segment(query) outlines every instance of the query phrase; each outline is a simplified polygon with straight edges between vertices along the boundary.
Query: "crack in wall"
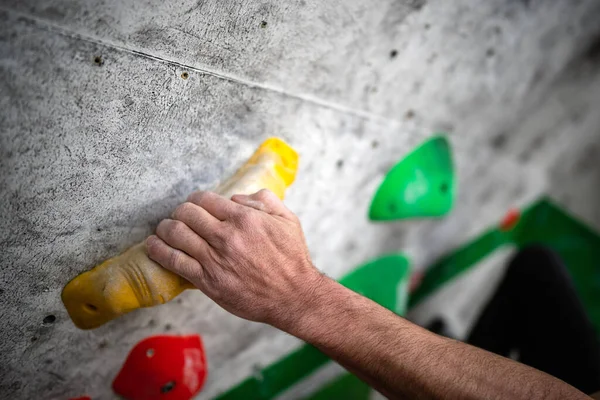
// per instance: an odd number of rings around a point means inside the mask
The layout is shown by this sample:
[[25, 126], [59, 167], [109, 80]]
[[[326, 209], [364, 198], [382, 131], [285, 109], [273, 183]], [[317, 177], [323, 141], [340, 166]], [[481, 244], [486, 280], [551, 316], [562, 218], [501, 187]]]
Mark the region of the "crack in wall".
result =
[[271, 84], [252, 81], [235, 75], [217, 71], [202, 67], [192, 66], [176, 60], [156, 55], [146, 51], [139, 50], [115, 43], [109, 40], [78, 32], [72, 31], [67, 28], [37, 17], [0, 6], [0, 11], [17, 16], [17, 20], [28, 22], [39, 29], [55, 33], [72, 39], [84, 41], [151, 60], [167, 64], [184, 69], [246, 86], [280, 94], [286, 97], [293, 98], [355, 117], [373, 122], [396, 125], [401, 124], [398, 120], [385, 117], [363, 110], [359, 110], [307, 94], [295, 93]]

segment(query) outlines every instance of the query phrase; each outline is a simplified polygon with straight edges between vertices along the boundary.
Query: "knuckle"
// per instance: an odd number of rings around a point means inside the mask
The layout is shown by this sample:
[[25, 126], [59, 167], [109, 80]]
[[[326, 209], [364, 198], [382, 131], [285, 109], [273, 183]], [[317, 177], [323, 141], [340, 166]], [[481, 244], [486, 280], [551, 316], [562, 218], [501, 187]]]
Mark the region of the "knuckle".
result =
[[271, 191], [267, 189], [263, 189], [260, 193], [260, 201], [261, 201], [265, 204], [271, 207], [278, 207], [281, 202], [281, 201], [277, 195], [276, 195]]
[[266, 201], [272, 198], [271, 197], [272, 192], [271, 192], [267, 189], [260, 189], [256, 194], [256, 198], [261, 201]]
[[238, 218], [243, 228], [247, 228], [250, 227], [256, 223], [256, 217], [255, 213], [250, 211], [251, 210], [246, 210], [242, 212], [241, 212]]

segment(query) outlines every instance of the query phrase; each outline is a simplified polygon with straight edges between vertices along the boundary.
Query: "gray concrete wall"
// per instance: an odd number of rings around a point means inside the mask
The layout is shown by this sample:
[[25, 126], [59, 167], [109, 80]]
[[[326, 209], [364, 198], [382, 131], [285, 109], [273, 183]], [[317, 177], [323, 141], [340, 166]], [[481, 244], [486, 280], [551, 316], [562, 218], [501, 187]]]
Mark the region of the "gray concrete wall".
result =
[[[383, 0], [334, 2], [306, 0], [283, 2], [184, 0], [180, 2], [117, 0], [90, 2], [71, 0], [0, 0], [0, 245], [0, 398], [64, 398], [88, 393], [95, 399], [113, 398], [109, 387], [127, 351], [141, 338], [162, 332], [202, 334], [207, 348], [210, 374], [201, 398], [209, 398], [298, 345], [296, 340], [271, 328], [237, 319], [214, 305], [199, 292], [187, 291], [175, 301], [153, 309], [137, 311], [90, 332], [75, 329], [60, 302], [60, 290], [72, 277], [144, 238], [192, 189], [211, 187], [236, 169], [266, 136], [281, 136], [300, 150], [301, 170], [286, 202], [301, 218], [316, 265], [335, 278], [379, 253], [402, 249], [413, 258], [416, 269], [497, 221], [509, 206], [522, 205], [545, 193], [600, 230], [600, 111], [600, 3], [594, 0], [508, 1]], [[440, 129], [451, 134], [461, 186], [455, 211], [445, 220], [371, 225], [365, 218], [370, 197], [386, 170], [413, 146]], [[47, 315], [57, 316], [54, 323], [42, 323]]]

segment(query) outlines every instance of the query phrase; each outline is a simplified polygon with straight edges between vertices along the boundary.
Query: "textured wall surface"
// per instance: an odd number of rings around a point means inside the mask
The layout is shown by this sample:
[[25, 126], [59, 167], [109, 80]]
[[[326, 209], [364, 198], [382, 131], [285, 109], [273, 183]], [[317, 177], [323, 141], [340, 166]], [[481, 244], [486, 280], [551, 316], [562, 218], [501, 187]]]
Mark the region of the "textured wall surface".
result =
[[[382, 252], [406, 250], [418, 269], [499, 219], [508, 207], [525, 204], [545, 193], [600, 230], [600, 2], [594, 0], [502, 1], [486, 2], [471, 0], [278, 1], [184, 0], [179, 2], [123, 0], [84, 1], [72, 0], [0, 0], [0, 316], [0, 397], [62, 399], [86, 393], [97, 399], [113, 398], [109, 387], [128, 349], [150, 334], [199, 332], [204, 338], [209, 358], [209, 379], [199, 398], [210, 398], [298, 345], [295, 339], [268, 327], [231, 317], [198, 292], [188, 291], [169, 304], [135, 312], [90, 332], [75, 329], [60, 301], [60, 290], [72, 277], [144, 238], [194, 188], [209, 188], [234, 171], [266, 136], [282, 136], [297, 148], [302, 157], [299, 178], [288, 194], [287, 205], [300, 215], [315, 264], [334, 278]], [[454, 148], [460, 186], [456, 209], [444, 220], [371, 225], [365, 218], [371, 195], [387, 169], [415, 145], [435, 131], [448, 131]]]

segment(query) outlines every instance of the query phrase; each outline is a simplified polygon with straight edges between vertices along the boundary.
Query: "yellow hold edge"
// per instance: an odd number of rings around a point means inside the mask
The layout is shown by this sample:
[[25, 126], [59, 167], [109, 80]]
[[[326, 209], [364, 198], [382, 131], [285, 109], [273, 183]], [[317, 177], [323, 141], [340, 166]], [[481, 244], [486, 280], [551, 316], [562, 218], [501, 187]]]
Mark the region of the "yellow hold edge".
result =
[[[144, 241], [131, 247], [119, 255], [109, 259], [72, 279], [63, 289], [61, 297], [70, 317], [79, 329], [94, 329], [120, 316], [139, 308], [155, 306], [170, 301], [186, 289], [195, 288], [190, 282], [163, 268], [148, 257]], [[269, 138], [263, 142], [246, 163], [229, 179], [221, 184], [215, 191], [224, 196], [229, 197], [234, 194], [250, 194], [264, 188], [272, 191], [282, 200], [286, 190], [294, 181], [297, 173], [299, 156], [293, 148], [279, 138]]]

